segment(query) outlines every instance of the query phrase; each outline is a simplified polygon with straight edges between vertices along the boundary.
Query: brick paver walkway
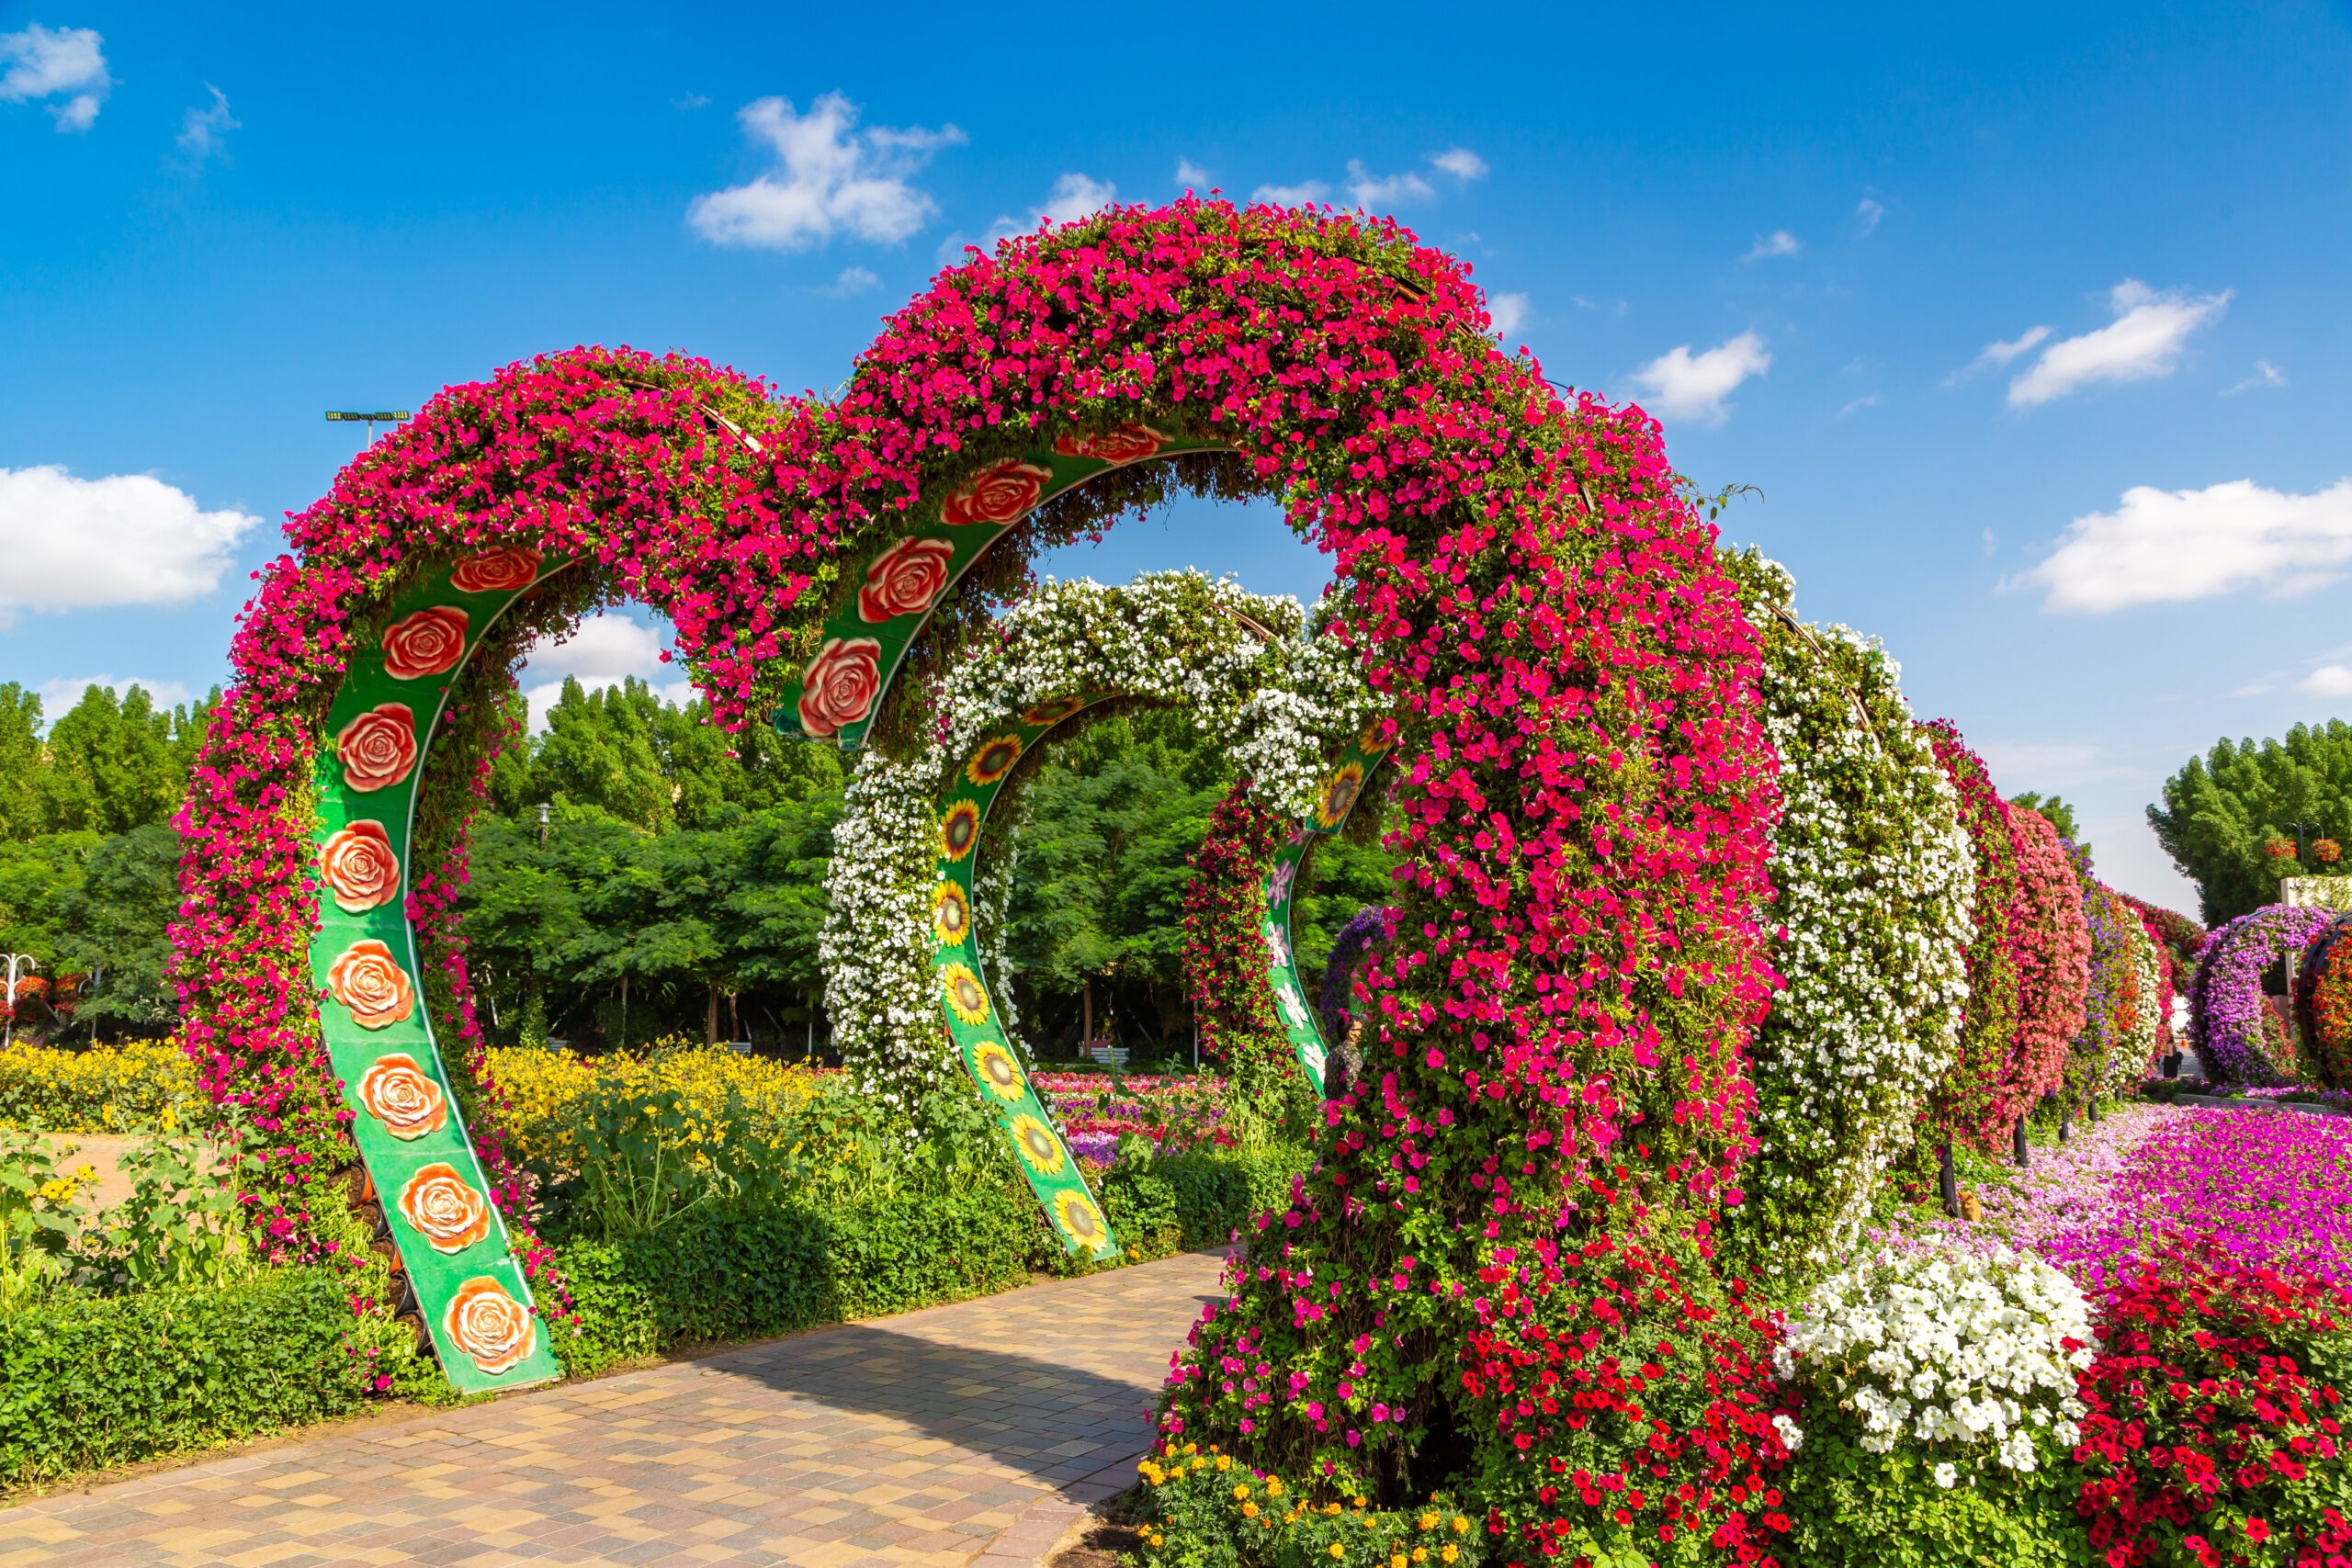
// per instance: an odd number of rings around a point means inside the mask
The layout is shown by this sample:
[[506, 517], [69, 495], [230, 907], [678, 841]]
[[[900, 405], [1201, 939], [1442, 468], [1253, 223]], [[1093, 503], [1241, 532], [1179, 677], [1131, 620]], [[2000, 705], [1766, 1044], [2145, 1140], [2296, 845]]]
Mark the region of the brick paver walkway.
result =
[[1087, 1505], [1128, 1484], [1169, 1357], [1217, 1284], [1218, 1257], [1192, 1255], [592, 1382], [515, 1394], [483, 1406], [357, 1425], [288, 1444], [0, 1509], [0, 1568], [109, 1564], [237, 1565], [594, 1563], [1005, 1566], [1033, 1562]]

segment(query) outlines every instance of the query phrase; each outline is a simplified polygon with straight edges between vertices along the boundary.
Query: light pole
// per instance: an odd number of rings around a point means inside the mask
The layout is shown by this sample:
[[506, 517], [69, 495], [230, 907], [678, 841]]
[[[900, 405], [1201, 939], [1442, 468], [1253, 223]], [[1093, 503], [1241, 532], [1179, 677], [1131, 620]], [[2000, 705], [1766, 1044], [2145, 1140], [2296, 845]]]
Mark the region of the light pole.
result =
[[12, 1044], [14, 1014], [20, 964], [25, 971], [37, 973], [38, 964], [30, 955], [17, 953], [5, 954], [7, 965], [6, 980], [6, 997], [8, 1013], [5, 1034], [0, 1036], [0, 1045]]
[[324, 416], [327, 421], [342, 423], [365, 423], [368, 426], [368, 441], [372, 444], [374, 424], [379, 422], [395, 423], [411, 417], [411, 411], [389, 411], [368, 412], [348, 411], [326, 411]]

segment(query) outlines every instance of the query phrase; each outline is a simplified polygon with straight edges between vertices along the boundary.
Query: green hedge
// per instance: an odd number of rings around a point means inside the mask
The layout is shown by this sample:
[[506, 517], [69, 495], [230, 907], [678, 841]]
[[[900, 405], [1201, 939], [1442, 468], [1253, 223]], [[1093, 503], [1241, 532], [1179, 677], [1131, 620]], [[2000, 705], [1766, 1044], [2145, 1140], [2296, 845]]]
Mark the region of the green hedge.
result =
[[[559, 1249], [579, 1314], [578, 1332], [556, 1336], [567, 1371], [577, 1377], [680, 1345], [769, 1337], [846, 1319], [878, 1316], [1015, 1288], [1039, 1271], [1078, 1271], [1043, 1221], [1025, 1188], [990, 1183], [959, 1190], [886, 1192], [840, 1206], [724, 1206], [696, 1213], [652, 1236], [619, 1243], [575, 1241]], [[1123, 1165], [1099, 1185], [1107, 1216], [1138, 1259], [1224, 1244], [1256, 1211], [1286, 1201], [1297, 1156], [1284, 1151], [1261, 1155], [1198, 1154]]]
[[17, 1484], [224, 1442], [350, 1412], [367, 1396], [348, 1337], [355, 1325], [344, 1286], [321, 1272], [267, 1271], [221, 1288], [154, 1291], [111, 1298], [75, 1293], [0, 1318], [0, 1486]]

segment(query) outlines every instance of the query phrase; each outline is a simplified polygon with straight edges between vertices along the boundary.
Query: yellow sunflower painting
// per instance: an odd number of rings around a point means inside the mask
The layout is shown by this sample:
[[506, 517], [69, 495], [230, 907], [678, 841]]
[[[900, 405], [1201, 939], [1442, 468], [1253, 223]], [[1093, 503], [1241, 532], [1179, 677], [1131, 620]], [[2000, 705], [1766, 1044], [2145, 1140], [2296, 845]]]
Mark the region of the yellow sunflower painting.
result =
[[980, 1041], [970, 1047], [969, 1057], [972, 1071], [981, 1083], [999, 1098], [1009, 1101], [1021, 1100], [1026, 1091], [1025, 1077], [1019, 1064], [1007, 1047], [994, 1041]]
[[981, 818], [978, 806], [969, 800], [954, 802], [941, 819], [940, 837], [943, 858], [950, 862], [960, 861], [970, 852], [979, 834]]
[[942, 881], [935, 889], [933, 910], [934, 937], [942, 947], [959, 947], [966, 942], [971, 931], [971, 912], [967, 897], [960, 886], [951, 881]]
[[1069, 717], [1086, 705], [1083, 697], [1072, 695], [1039, 703], [1025, 710], [1022, 716], [1024, 723], [1035, 726], [1051, 726]]
[[1001, 781], [1011, 770], [1022, 754], [1023, 745], [1018, 734], [1008, 733], [986, 740], [975, 751], [967, 765], [966, 775], [976, 787], [985, 788]]
[[1025, 1163], [1037, 1176], [1049, 1177], [1060, 1174], [1067, 1162], [1061, 1144], [1048, 1126], [1036, 1116], [1023, 1114], [1012, 1117], [1009, 1129]]
[[1054, 1194], [1053, 1202], [1055, 1217], [1063, 1232], [1089, 1252], [1098, 1248], [1107, 1240], [1107, 1229], [1099, 1211], [1084, 1190], [1064, 1190]]
[[1325, 830], [1335, 829], [1345, 817], [1354, 802], [1364, 778], [1364, 771], [1361, 763], [1350, 762], [1338, 769], [1325, 784], [1317, 808], [1317, 825]]
[[940, 967], [940, 977], [944, 998], [954, 1015], [967, 1025], [976, 1027], [987, 1023], [990, 1011], [988, 993], [974, 970], [965, 964], [950, 963]]
[[1358, 749], [1368, 753], [1377, 753], [1385, 750], [1389, 743], [1384, 736], [1385, 720], [1374, 717], [1357, 737], [1356, 744]]

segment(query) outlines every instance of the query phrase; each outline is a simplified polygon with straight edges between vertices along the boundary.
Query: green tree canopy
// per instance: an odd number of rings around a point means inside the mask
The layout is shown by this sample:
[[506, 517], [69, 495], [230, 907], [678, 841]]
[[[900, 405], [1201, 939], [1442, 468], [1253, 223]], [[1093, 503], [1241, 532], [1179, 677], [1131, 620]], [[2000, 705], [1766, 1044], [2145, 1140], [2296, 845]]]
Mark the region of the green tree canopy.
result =
[[2323, 837], [2352, 840], [2352, 724], [2330, 719], [2318, 726], [2297, 725], [2281, 739], [2219, 741], [2204, 758], [2191, 758], [2163, 787], [2163, 803], [2147, 808], [2148, 821], [2174, 862], [2199, 888], [2202, 919], [2210, 928], [2277, 899], [2277, 872], [2264, 849], [2271, 839], [2296, 840], [2295, 823], [2306, 824], [2305, 841]]

